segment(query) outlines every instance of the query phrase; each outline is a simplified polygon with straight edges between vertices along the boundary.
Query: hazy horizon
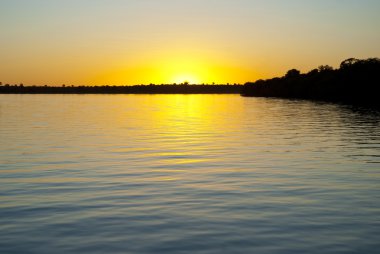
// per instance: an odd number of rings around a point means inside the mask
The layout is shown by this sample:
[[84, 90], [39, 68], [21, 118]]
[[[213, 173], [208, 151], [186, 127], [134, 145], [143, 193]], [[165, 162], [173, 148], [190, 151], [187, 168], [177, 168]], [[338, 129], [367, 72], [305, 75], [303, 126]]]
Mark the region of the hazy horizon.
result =
[[149, 0], [109, 1], [100, 0], [90, 1], [5, 0], [0, 2], [0, 19], [1, 39], [0, 56], [2, 60], [0, 71], [0, 82], [13, 84], [20, 83], [27, 85], [122, 85], [176, 83], [187, 81], [191, 83], [243, 83], [260, 79], [283, 75], [288, 69], [297, 68], [304, 72], [323, 64], [338, 67], [341, 61], [350, 57], [361, 58], [378, 57], [380, 53], [379, 15], [380, 2], [372, 0], [358, 1], [340, 1], [336, 0], [310, 1], [293, 0], [285, 1], [212, 0], [208, 1], [196, 1], [171, 0], [153, 1]]

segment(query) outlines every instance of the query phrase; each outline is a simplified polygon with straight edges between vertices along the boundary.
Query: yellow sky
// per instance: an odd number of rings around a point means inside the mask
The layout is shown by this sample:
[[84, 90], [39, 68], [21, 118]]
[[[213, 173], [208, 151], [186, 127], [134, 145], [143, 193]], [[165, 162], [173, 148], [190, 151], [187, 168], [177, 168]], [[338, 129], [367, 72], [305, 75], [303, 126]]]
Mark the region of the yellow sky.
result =
[[318, 1], [292, 0], [189, 0], [111, 0], [2, 0], [0, 4], [0, 65], [0, 83], [18, 83], [44, 85], [71, 85], [119, 85], [177, 83], [187, 81], [191, 83], [242, 83], [282, 75], [291, 68], [307, 71], [320, 65], [327, 64], [337, 67], [341, 61], [350, 57], [364, 58], [380, 56], [380, 19], [378, 13], [380, 2], [371, 0], [355, 1], [322, 0]]

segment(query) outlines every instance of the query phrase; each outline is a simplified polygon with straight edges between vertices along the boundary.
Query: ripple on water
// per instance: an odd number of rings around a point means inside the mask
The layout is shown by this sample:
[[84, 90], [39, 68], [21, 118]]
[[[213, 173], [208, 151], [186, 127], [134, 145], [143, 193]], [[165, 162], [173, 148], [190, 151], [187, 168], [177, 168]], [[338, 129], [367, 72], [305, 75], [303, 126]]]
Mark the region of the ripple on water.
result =
[[241, 97], [237, 95], [23, 95], [0, 95], [0, 253], [257, 253], [376, 253], [380, 246], [380, 196], [379, 187], [380, 139], [380, 116], [378, 112], [353, 107], [304, 101]]

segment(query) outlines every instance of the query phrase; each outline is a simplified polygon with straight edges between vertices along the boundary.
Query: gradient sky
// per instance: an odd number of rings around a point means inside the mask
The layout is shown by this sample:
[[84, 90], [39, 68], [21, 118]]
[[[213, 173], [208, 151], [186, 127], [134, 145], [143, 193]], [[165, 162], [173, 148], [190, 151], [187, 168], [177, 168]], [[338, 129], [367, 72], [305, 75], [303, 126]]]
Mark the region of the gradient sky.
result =
[[289, 69], [296, 68], [304, 72], [323, 64], [337, 67], [341, 61], [349, 57], [364, 58], [380, 56], [380, 0], [154, 0], [0, 0], [0, 82], [13, 84], [17, 83], [47, 85], [97, 85], [110, 84], [114, 85], [182, 82], [186, 80], [195, 83], [239, 83], [282, 75]]

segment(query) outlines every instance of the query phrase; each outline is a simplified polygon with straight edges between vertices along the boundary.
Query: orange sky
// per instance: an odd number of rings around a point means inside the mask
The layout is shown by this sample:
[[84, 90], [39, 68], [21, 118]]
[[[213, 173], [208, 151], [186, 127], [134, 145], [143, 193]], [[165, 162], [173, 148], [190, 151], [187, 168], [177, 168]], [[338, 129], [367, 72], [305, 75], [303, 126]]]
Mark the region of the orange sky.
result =
[[187, 81], [191, 83], [240, 83], [281, 75], [291, 68], [307, 71], [322, 64], [328, 64], [337, 67], [342, 60], [351, 57], [363, 58], [380, 56], [380, 19], [378, 13], [380, 9], [380, 1], [367, 0], [359, 1], [322, 0], [318, 1], [292, 0], [195, 0], [191, 1], [179, 0], [115, 0], [111, 1], [101, 0], [2, 0], [0, 4], [0, 60], [0, 82], [7, 83], [66, 85], [118, 85], [176, 83]]

